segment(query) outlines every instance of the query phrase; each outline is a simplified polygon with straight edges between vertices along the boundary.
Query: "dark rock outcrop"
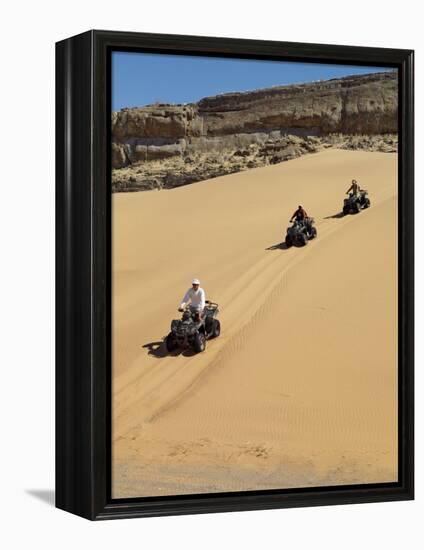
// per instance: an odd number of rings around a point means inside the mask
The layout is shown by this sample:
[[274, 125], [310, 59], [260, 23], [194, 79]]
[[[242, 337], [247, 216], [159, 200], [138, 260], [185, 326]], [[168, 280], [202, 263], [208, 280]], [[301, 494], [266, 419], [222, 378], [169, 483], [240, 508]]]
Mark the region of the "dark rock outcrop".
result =
[[179, 156], [170, 156], [157, 161], [143, 162], [112, 171], [112, 191], [132, 191], [171, 188], [253, 168], [257, 168], [290, 160], [306, 154], [317, 152], [327, 148], [335, 148], [357, 150], [385, 152], [397, 152], [397, 135], [369, 136], [355, 136], [335, 134], [322, 137], [311, 136], [305, 137], [287, 135], [278, 140], [269, 140], [262, 144], [251, 144], [247, 147], [233, 150], [229, 149], [204, 151], [196, 151]]

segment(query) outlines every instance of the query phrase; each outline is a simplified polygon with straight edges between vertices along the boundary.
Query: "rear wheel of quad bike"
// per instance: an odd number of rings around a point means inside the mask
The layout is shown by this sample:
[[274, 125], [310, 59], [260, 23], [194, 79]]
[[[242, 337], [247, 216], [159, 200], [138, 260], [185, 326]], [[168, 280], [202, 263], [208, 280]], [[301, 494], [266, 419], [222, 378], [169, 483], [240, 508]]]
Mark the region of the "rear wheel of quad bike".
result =
[[220, 321], [216, 319], [215, 318], [214, 322], [212, 334], [212, 338], [217, 338], [220, 334], [221, 329], [220, 328]]
[[196, 353], [199, 353], [204, 351], [206, 346], [206, 340], [205, 335], [201, 333], [197, 333], [194, 338], [193, 346]]
[[364, 206], [364, 208], [369, 208], [371, 204], [370, 201], [371, 200], [367, 198], [365, 201]]
[[178, 346], [177, 342], [173, 333], [171, 333], [173, 332], [169, 333], [167, 337], [166, 336], [165, 344], [168, 352], [171, 352], [175, 350]]
[[354, 211], [355, 213], [359, 213], [361, 209], [360, 203], [358, 202], [356, 202], [354, 207]]
[[311, 227], [310, 235], [310, 239], [312, 239], [316, 238], [317, 235], [317, 231], [316, 227]]
[[286, 235], [285, 241], [286, 247], [289, 248], [293, 245], [292, 241], [291, 237], [287, 236]]

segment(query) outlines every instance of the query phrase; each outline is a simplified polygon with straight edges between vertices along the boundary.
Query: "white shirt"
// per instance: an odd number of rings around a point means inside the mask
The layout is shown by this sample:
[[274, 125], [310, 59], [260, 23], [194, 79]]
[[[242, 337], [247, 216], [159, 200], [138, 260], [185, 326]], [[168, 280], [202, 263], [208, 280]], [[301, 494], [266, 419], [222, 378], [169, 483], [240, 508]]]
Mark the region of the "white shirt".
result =
[[190, 301], [190, 306], [196, 309], [196, 310], [203, 311], [205, 304], [206, 299], [205, 295], [205, 291], [200, 287], [195, 291], [192, 287], [189, 288], [184, 296], [182, 303], [180, 307], [184, 307]]

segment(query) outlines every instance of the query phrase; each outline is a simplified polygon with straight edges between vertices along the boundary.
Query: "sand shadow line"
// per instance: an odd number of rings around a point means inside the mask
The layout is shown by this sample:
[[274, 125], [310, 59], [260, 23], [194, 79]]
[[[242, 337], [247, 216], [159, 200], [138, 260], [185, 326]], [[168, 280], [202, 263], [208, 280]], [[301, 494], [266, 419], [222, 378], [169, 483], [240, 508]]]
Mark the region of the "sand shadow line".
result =
[[339, 212], [339, 213], [322, 218], [325, 219], [340, 219], [344, 217], [344, 216], [343, 212]]
[[266, 250], [288, 250], [288, 248], [285, 242], [281, 242], [270, 246], [265, 249]]
[[179, 348], [172, 352], [168, 351], [164, 340], [148, 342], [141, 347], [148, 349], [148, 354], [157, 358], [174, 357], [181, 355], [185, 357], [190, 357], [196, 354], [194, 350], [190, 348]]
[[185, 357], [191, 357], [197, 354], [191, 347], [182, 348], [178, 348], [174, 351], [170, 352], [167, 350], [166, 345], [164, 340], [148, 342], [141, 347], [148, 349], [148, 354], [157, 358], [176, 357], [181, 355]]
[[163, 340], [159, 340], [161, 341], [156, 341], [147, 343], [142, 346], [143, 348], [148, 349], [148, 354], [158, 358], [162, 358], [167, 357], [169, 353]]

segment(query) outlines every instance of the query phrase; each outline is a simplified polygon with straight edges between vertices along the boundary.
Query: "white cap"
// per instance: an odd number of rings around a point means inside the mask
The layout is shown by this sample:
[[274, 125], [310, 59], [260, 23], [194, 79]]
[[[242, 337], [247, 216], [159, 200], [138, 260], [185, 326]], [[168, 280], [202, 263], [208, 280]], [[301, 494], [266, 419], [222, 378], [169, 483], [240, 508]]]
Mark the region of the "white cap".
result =
[[192, 280], [192, 284], [196, 284], [199, 285], [200, 283], [199, 279], [195, 278]]

